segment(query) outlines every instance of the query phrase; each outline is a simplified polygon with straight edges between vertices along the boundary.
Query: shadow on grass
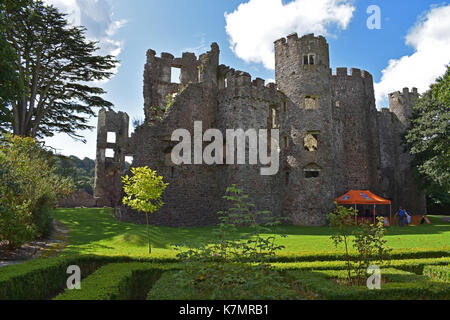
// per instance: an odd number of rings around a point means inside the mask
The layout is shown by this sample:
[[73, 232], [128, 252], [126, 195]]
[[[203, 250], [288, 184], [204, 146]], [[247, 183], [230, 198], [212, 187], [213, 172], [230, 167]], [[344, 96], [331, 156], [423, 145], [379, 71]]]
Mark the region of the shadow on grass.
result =
[[[109, 208], [103, 209], [58, 209], [53, 212], [54, 217], [67, 225], [71, 229], [69, 251], [75, 252], [84, 250], [80, 247], [95, 249], [116, 250], [110, 245], [116, 245], [117, 247], [134, 250], [138, 247], [140, 251], [147, 246], [147, 239], [146, 226], [116, 221], [113, 216], [113, 210]], [[187, 242], [198, 243], [213, 239], [215, 227], [202, 227], [180, 228], [151, 226], [151, 240], [153, 248], [170, 249], [172, 244]], [[450, 223], [444, 221], [438, 217], [430, 217], [432, 224], [407, 227], [389, 227], [386, 236], [405, 235], [428, 235], [450, 233]], [[277, 233], [289, 235], [326, 236], [331, 235], [333, 229], [329, 227], [315, 227], [289, 226], [279, 226]], [[249, 232], [249, 228], [242, 228], [238, 231], [240, 236], [245, 237]], [[97, 242], [104, 240], [108, 241], [107, 246]]]

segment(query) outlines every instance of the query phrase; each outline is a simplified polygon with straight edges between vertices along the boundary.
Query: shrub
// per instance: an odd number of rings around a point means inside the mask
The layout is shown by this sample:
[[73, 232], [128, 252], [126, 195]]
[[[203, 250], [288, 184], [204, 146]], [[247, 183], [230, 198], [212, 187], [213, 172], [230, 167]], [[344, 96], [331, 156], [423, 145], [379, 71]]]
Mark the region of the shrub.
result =
[[34, 139], [15, 136], [7, 134], [0, 141], [0, 175], [2, 183], [0, 185], [0, 237], [8, 242], [8, 248], [13, 249], [34, 238], [48, 235], [51, 228], [51, 219], [49, 211], [56, 203], [59, 197], [70, 193], [71, 187], [69, 180], [60, 178], [56, 176], [48, 154]]
[[[197, 245], [186, 251], [180, 247], [191, 246], [187, 243], [175, 247], [181, 252], [176, 256], [184, 263], [183, 271], [177, 273], [177, 282], [180, 287], [189, 288], [194, 292], [198, 292], [200, 296], [212, 299], [257, 299], [268, 299], [278, 297], [287, 297], [289, 290], [281, 279], [278, 271], [272, 269], [267, 263], [268, 259], [276, 256], [277, 252], [285, 247], [276, 244], [276, 237], [272, 235], [274, 227], [281, 224], [281, 218], [273, 217], [270, 211], [257, 211], [255, 206], [242, 191], [234, 185], [226, 189], [227, 193], [223, 198], [231, 202], [230, 208], [226, 211], [219, 212], [219, 225], [215, 232], [216, 239]], [[247, 226], [251, 232], [244, 236], [238, 236], [237, 226]], [[251, 262], [257, 265], [249, 265], [244, 262]]]
[[113, 263], [103, 266], [97, 270], [88, 277], [82, 281], [80, 290], [71, 290], [67, 289], [61, 294], [54, 298], [56, 300], [134, 300], [145, 299], [146, 296], [153, 283], [157, 281], [163, 272], [171, 268], [171, 265], [166, 265], [144, 262], [131, 262], [127, 263]]
[[[86, 278], [97, 269], [105, 265], [116, 263], [138, 263], [139, 266], [149, 266], [156, 265], [153, 260], [147, 259], [135, 259], [125, 256], [117, 256], [113, 257], [107, 256], [84, 255], [82, 256], [63, 256], [55, 258], [40, 258], [21, 264], [8, 266], [1, 268], [0, 277], [0, 300], [26, 300], [47, 299], [54, 296], [59, 293], [63, 292], [66, 287], [66, 282], [68, 277], [67, 268], [71, 265], [76, 265], [80, 267], [82, 279]], [[146, 278], [137, 274], [140, 280], [132, 283], [137, 289], [141, 283], [145, 285]], [[159, 261], [156, 268], [172, 268], [173, 263], [163, 263]]]
[[[301, 270], [305, 271], [316, 270], [346, 270], [347, 265], [347, 261], [309, 261], [307, 262], [276, 263], [271, 264], [273, 267], [279, 270]], [[442, 257], [444, 258], [422, 259], [417, 259], [395, 260], [391, 261], [390, 266], [399, 269], [406, 271], [415, 273], [421, 275], [425, 266], [432, 265], [448, 265], [450, 262], [450, 257]]]
[[121, 260], [130, 261], [130, 259], [120, 258], [111, 258], [95, 256], [70, 256], [68, 257], [62, 257], [45, 259], [41, 258], [27, 262], [23, 264], [9, 266], [1, 268], [0, 279], [0, 300], [25, 300], [45, 299], [58, 292], [64, 288], [68, 276], [66, 272], [69, 265], [78, 265], [82, 271], [82, 276], [86, 276], [100, 266], [109, 262], [117, 262]]
[[424, 275], [430, 278], [430, 279], [445, 282], [450, 282], [450, 265], [446, 265], [448, 266], [426, 266], [423, 271], [423, 275]]
[[[383, 239], [385, 230], [382, 218], [378, 218], [377, 224], [365, 223], [356, 225], [353, 219], [357, 211], [352, 208], [347, 208], [340, 206], [336, 203], [336, 209], [332, 212], [328, 214], [328, 219], [332, 227], [337, 227], [337, 232], [330, 237], [337, 248], [343, 242], [345, 246], [345, 253], [347, 272], [347, 278], [348, 282], [355, 281], [360, 282], [364, 282], [367, 268], [372, 265], [377, 264], [383, 265], [385, 261], [389, 259], [390, 249], [386, 248], [386, 240]], [[356, 254], [352, 258], [349, 252], [350, 240], [350, 236], [353, 236], [353, 246], [356, 250]], [[354, 280], [351, 275], [353, 271], [357, 274]]]
[[345, 279], [347, 276], [346, 271], [327, 271], [329, 270], [310, 272], [306, 271], [287, 271], [286, 276], [303, 288], [309, 289], [318, 294], [321, 299], [334, 300], [403, 300], [426, 299], [437, 299], [446, 300], [450, 298], [450, 287], [444, 284], [428, 281], [426, 277], [394, 269], [382, 269], [382, 278], [387, 282], [382, 285], [381, 290], [370, 290], [365, 286], [344, 286], [337, 283], [336, 279]]
[[213, 268], [205, 266], [204, 270], [214, 271], [214, 273], [205, 273], [194, 270], [189, 275], [189, 283], [186, 282], [186, 270], [164, 274], [155, 284], [148, 294], [147, 300], [264, 300], [293, 299], [297, 296], [284, 279], [280, 273], [263, 265], [251, 266], [253, 265], [238, 263], [225, 263], [223, 264], [214, 264]]

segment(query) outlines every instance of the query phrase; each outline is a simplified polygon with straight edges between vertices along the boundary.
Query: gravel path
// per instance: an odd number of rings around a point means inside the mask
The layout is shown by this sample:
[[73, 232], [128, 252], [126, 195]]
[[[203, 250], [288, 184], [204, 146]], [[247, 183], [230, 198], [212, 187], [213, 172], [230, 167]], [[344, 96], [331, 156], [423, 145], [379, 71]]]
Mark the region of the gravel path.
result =
[[69, 232], [68, 228], [62, 223], [58, 221], [53, 221], [54, 229], [48, 240], [38, 240], [25, 244], [21, 247], [11, 252], [2, 252], [0, 249], [0, 268], [25, 262], [38, 257], [41, 255], [52, 256], [56, 256], [67, 245]]

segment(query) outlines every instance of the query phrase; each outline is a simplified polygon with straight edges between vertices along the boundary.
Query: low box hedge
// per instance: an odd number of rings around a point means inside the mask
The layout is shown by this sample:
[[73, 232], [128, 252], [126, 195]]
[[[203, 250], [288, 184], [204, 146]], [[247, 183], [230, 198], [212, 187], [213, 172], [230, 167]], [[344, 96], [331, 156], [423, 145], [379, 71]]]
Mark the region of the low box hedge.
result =
[[[297, 253], [293, 253], [286, 251], [282, 251], [275, 257], [271, 258], [271, 262], [303, 262], [326, 261], [336, 261], [345, 260], [345, 255], [341, 253], [329, 252], [322, 253], [306, 252], [302, 254]], [[439, 258], [450, 257], [450, 250], [433, 250], [427, 249], [401, 250], [397, 249], [392, 251], [390, 255], [392, 260], [399, 259], [399, 260], [412, 259], [424, 259]], [[355, 252], [350, 253], [350, 258], [355, 261], [356, 254]]]
[[319, 295], [319, 299], [334, 300], [419, 300], [427, 299], [438, 300], [448, 300], [450, 297], [450, 286], [440, 283], [429, 281], [426, 277], [403, 271], [394, 269], [384, 269], [382, 272], [382, 278], [388, 281], [382, 285], [380, 290], [370, 290], [365, 286], [350, 286], [339, 284], [334, 279], [345, 278], [345, 271], [330, 270], [312, 271], [308, 271], [290, 270], [286, 271], [286, 276], [303, 288], [310, 290]]
[[435, 280], [449, 283], [450, 281], [450, 265], [446, 265], [448, 266], [426, 266], [423, 271], [423, 275], [433, 280]]
[[[68, 276], [67, 269], [70, 265], [76, 265], [80, 267], [82, 279], [86, 277], [98, 268], [106, 264], [112, 263], [138, 261], [129, 257], [113, 256], [80, 255], [78, 256], [63, 256], [55, 258], [40, 258], [20, 264], [0, 268], [0, 300], [37, 300], [48, 299], [64, 290]], [[148, 259], [137, 260], [140, 261], [148, 261]]]
[[[281, 263], [271, 263], [272, 266], [278, 269], [283, 270], [301, 270], [305, 271], [320, 270], [342, 270], [346, 269], [346, 261], [343, 260], [339, 261], [323, 261], [303, 262]], [[422, 274], [423, 268], [428, 265], [446, 265], [450, 263], [450, 257], [444, 257], [446, 258], [422, 259], [415, 259], [395, 260], [391, 260], [389, 266], [406, 271], [413, 272], [418, 274]]]
[[155, 283], [149, 291], [146, 300], [159, 300], [161, 301], [166, 300], [205, 300], [205, 298], [201, 296], [195, 296], [192, 290], [178, 285], [176, 281], [176, 275], [177, 271], [169, 271], [164, 273]]
[[127, 263], [114, 263], [103, 266], [97, 270], [81, 282], [81, 290], [71, 290], [67, 289], [61, 294], [54, 298], [56, 300], [135, 300], [144, 299], [155, 281], [159, 278], [164, 271], [171, 270], [177, 265], [171, 264], [166, 264], [138, 262], [131, 262]]

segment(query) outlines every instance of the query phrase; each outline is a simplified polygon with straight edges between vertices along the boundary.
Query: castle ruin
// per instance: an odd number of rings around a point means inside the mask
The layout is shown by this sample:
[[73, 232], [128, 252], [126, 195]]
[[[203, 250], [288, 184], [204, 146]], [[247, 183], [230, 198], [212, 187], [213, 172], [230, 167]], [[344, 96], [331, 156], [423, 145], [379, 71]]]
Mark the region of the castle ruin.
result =
[[[311, 34], [302, 37], [292, 34], [275, 42], [276, 82], [265, 85], [265, 80], [257, 78], [252, 81], [250, 74], [219, 64], [219, 46], [213, 42], [210, 51], [197, 57], [192, 53], [184, 53], [180, 59], [168, 53], [162, 53], [159, 58], [153, 50], [148, 51], [144, 74], [145, 121], [129, 136], [129, 119], [126, 113], [102, 110], [99, 114], [95, 186], [95, 196], [115, 208], [116, 218], [124, 221], [143, 222], [143, 216], [121, 205], [122, 188], [121, 177], [124, 173], [125, 157], [132, 156], [134, 167], [147, 166], [159, 173], [169, 185], [163, 196], [164, 206], [151, 219], [153, 224], [171, 226], [198, 226], [211, 225], [217, 223], [217, 212], [225, 207], [223, 196], [227, 187], [235, 184], [246, 192], [260, 210], [270, 210], [276, 215], [287, 217], [295, 225], [325, 225], [327, 212], [334, 207], [334, 199], [351, 189], [368, 190], [392, 200], [395, 211], [401, 205], [414, 214], [423, 214], [426, 210], [425, 196], [417, 187], [413, 178], [412, 159], [402, 141], [402, 134], [409, 124], [414, 101], [418, 97], [417, 88], [389, 94], [390, 109], [376, 110], [373, 79], [369, 72], [358, 69], [337, 68], [334, 73], [330, 68], [328, 43], [324, 37]], [[260, 176], [261, 165], [174, 165], [171, 160], [171, 150], [178, 143], [171, 141], [173, 131], [180, 128], [187, 129], [193, 135], [195, 121], [203, 122], [203, 132], [210, 128], [219, 129], [224, 133], [226, 129], [267, 129], [276, 128], [280, 130], [280, 171], [272, 176]], [[180, 83], [171, 83], [172, 68], [180, 68]], [[116, 134], [113, 142], [107, 139], [109, 133]]]

